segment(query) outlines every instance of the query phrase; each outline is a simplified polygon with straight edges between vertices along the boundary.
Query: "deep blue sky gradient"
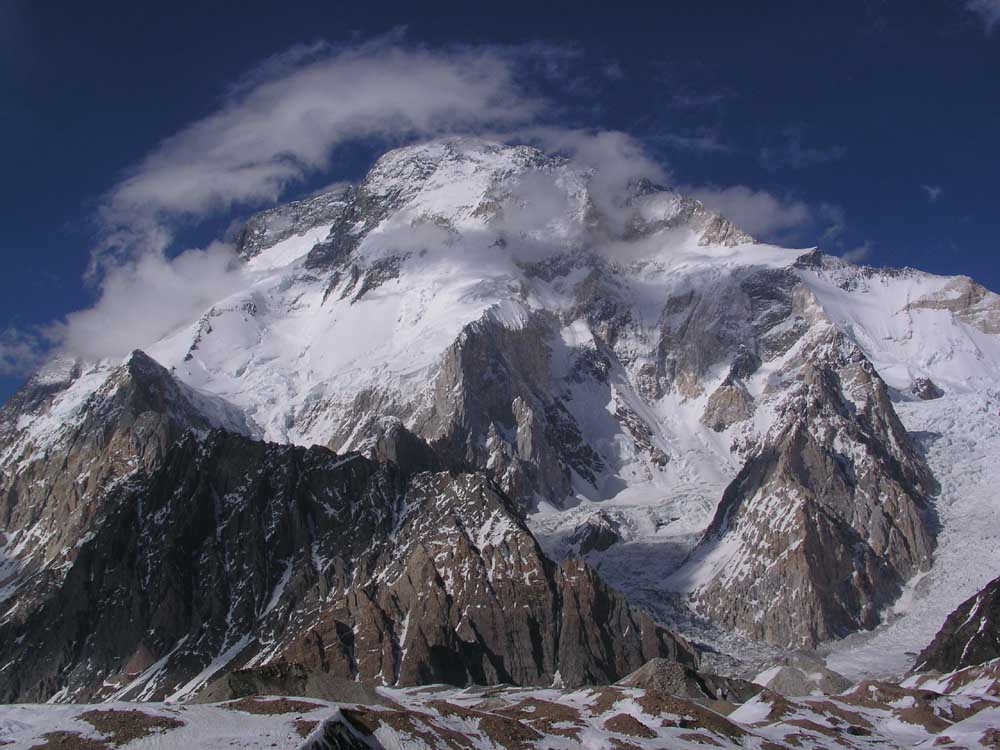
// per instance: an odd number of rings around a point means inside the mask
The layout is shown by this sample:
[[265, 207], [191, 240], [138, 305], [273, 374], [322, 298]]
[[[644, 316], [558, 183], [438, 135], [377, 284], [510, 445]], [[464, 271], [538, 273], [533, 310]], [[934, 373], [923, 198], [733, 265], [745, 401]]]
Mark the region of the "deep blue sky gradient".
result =
[[[537, 40], [570, 51], [573, 84], [544, 92], [559, 104], [561, 125], [623, 130], [641, 139], [681, 184], [740, 185], [842, 209], [845, 229], [836, 239], [823, 238], [821, 225], [794, 238], [798, 245], [820, 244], [837, 253], [868, 243], [870, 264], [908, 265], [946, 274], [967, 274], [1000, 291], [997, 238], [1000, 230], [1000, 29], [991, 36], [959, 0], [840, 2], [731, 2], [622, 4], [472, 3], [455, 4], [295, 2], [134, 3], [109, 0], [88, 3], [0, 0], [0, 87], [4, 103], [0, 125], [0, 257], [0, 328], [40, 326], [91, 303], [95, 292], [81, 282], [94, 236], [93, 212], [103, 193], [163, 138], [215, 110], [231, 83], [271, 54], [320, 39], [343, 44], [406, 26], [406, 40], [427, 44], [520, 44]], [[320, 175], [300, 191], [364, 173], [378, 146], [364, 143], [348, 149], [337, 173]], [[182, 236], [196, 243], [224, 230], [231, 217], [221, 217]], [[6, 398], [22, 378], [2, 376], [0, 399]], [[932, 203], [922, 185], [940, 186], [940, 197]], [[713, 149], [693, 148], [682, 141], [699, 138]]]

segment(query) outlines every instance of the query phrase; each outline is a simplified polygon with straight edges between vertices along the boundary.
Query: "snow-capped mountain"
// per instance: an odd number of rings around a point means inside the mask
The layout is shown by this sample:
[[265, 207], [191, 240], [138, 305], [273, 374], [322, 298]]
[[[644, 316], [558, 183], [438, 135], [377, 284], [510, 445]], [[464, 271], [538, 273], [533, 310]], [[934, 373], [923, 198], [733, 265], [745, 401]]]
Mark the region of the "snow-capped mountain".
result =
[[[196, 644], [194, 630], [160, 629], [154, 638], [133, 634], [146, 651], [129, 667], [130, 654], [108, 653], [101, 662], [86, 645], [91, 634], [118, 621], [82, 619], [91, 630], [64, 637], [56, 670], [29, 687], [0, 672], [6, 694], [46, 697], [70, 684], [94, 686], [111, 672], [138, 691], [173, 656], [178, 666], [158, 684], [209, 678], [244, 651], [254, 664], [277, 658], [290, 647], [325, 651], [339, 626], [354, 632], [366, 618], [368, 636], [381, 642], [378, 668], [360, 667], [356, 647], [341, 638], [346, 674], [397, 682], [409, 667], [407, 638], [418, 628], [427, 654], [461, 654], [462, 676], [437, 674], [434, 659], [417, 657], [414, 678], [538, 683], [622, 677], [643, 656], [687, 653], [685, 642], [646, 623], [598, 581], [570, 597], [585, 609], [612, 598], [619, 613], [604, 634], [623, 639], [621, 651], [585, 652], [583, 665], [537, 657], [513, 669], [514, 644], [485, 668], [469, 642], [495, 655], [507, 601], [496, 589], [494, 565], [508, 566], [505, 574], [564, 591], [590, 570], [556, 573], [540, 550], [555, 558], [585, 556], [600, 574], [650, 614], [679, 625], [691, 625], [678, 600], [718, 630], [779, 647], [810, 647], [882, 625], [872, 643], [888, 637], [902, 654], [924, 648], [946, 614], [1000, 572], [1000, 554], [962, 544], [969, 533], [1000, 533], [1000, 520], [986, 501], [994, 466], [979, 466], [975, 478], [955, 473], [975, 452], [963, 451], [962, 440], [996, 456], [1000, 403], [1000, 297], [965, 278], [859, 267], [813, 250], [789, 250], [756, 241], [702, 204], [639, 179], [616, 179], [531, 148], [458, 138], [386, 153], [361, 183], [253, 216], [240, 236], [242, 287], [125, 363], [60, 360], [49, 363], [0, 413], [0, 633], [32, 634], [43, 606], [66, 606], [67, 581], [74, 575], [93, 580], [87, 550], [102, 536], [142, 530], [142, 549], [125, 564], [151, 566], [163, 555], [160, 530], [174, 516], [215, 504], [202, 528], [166, 536], [179, 554], [217, 555], [227, 581], [253, 568], [252, 593], [226, 599], [227, 613], [209, 596], [206, 611], [184, 623], [217, 622], [209, 641]], [[401, 475], [403, 506], [383, 489], [371, 508], [383, 508], [377, 540], [393, 553], [374, 553], [361, 572], [351, 567], [335, 571], [334, 559], [365, 559], [316, 527], [325, 511], [319, 488], [295, 484], [290, 494], [214, 485], [217, 468], [201, 468], [220, 443], [272, 453], [275, 477], [301, 470], [302, 447], [319, 446]], [[422, 566], [419, 580], [446, 580], [474, 560], [483, 568], [471, 578], [491, 590], [492, 623], [463, 624], [460, 594], [441, 584], [442, 607], [414, 613], [400, 593], [384, 583], [394, 565]], [[413, 551], [465, 541], [471, 554], [460, 561], [412, 551], [394, 540], [397, 527], [416, 524]], [[332, 594], [358, 596], [358, 575], [374, 587], [364, 595], [378, 602], [371, 615], [357, 602], [332, 618]], [[249, 503], [261, 514], [256, 532], [232, 544], [224, 540]], [[267, 544], [272, 523], [295, 530], [279, 554]], [[870, 645], [848, 637], [831, 658], [849, 661]], [[912, 603], [932, 594], [938, 608], [927, 619], [905, 613]], [[161, 581], [161, 595], [191, 598], [199, 587]], [[432, 528], [404, 508], [459, 529], [457, 538]], [[566, 634], [564, 604], [538, 605], [561, 621], [551, 632]], [[163, 499], [151, 517], [133, 515], [142, 497]], [[176, 603], [142, 625], [153, 630], [177, 615]], [[543, 633], [524, 637], [557, 652], [559, 639]], [[960, 585], [942, 571], [942, 560], [963, 567]], [[122, 590], [107, 578], [106, 602]], [[281, 504], [320, 503], [294, 513]], [[695, 633], [715, 637], [699, 619]]]

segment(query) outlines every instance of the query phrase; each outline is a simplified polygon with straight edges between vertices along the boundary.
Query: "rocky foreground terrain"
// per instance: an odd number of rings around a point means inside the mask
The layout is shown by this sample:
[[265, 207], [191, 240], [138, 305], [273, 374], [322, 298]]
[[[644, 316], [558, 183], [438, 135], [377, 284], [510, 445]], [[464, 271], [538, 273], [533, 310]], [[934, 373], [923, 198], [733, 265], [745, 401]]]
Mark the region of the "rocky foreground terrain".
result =
[[[0, 707], [0, 735], [10, 750], [37, 748], [81, 748], [103, 750], [122, 747], [253, 748], [307, 748], [311, 750], [372, 750], [393, 748], [510, 750], [591, 748], [601, 750], [739, 748], [778, 750], [785, 748], [996, 748], [1000, 742], [1000, 659], [982, 665], [932, 677], [913, 677], [900, 684], [866, 680], [837, 694], [789, 697], [759, 686], [717, 700], [704, 694], [705, 685], [685, 684], [673, 669], [646, 670], [624, 684], [575, 689], [451, 688], [440, 686], [407, 689], [363, 688], [356, 685], [312, 684], [313, 692], [341, 693], [340, 700], [244, 695], [224, 702], [172, 704], [156, 703], [43, 706], [21, 705]], [[287, 675], [241, 679], [238, 672], [223, 684], [209, 687], [210, 699], [289, 681]]]

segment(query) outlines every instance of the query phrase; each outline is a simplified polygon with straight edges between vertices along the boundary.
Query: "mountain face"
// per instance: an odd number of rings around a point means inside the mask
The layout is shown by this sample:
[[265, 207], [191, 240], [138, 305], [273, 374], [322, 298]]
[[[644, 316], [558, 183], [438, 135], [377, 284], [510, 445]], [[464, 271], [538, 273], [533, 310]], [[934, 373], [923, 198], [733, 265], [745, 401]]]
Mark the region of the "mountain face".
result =
[[86, 534], [100, 508], [99, 495], [133, 472], [155, 466], [174, 443], [188, 433], [202, 434], [216, 426], [242, 433], [253, 433], [253, 428], [241, 411], [222, 400], [179, 383], [161, 366], [139, 351], [123, 364], [103, 372], [84, 372], [74, 363], [57, 362], [36, 375], [0, 409], [0, 515], [6, 540], [3, 552], [20, 567], [35, 570], [64, 563], [73, 544]]
[[876, 625], [912, 579], [932, 569], [938, 532], [938, 468], [926, 462], [927, 431], [914, 432], [900, 417], [1000, 386], [1000, 298], [967, 279], [861, 267], [818, 253], [761, 244], [701, 204], [641, 179], [621, 180], [532, 148], [459, 138], [401, 149], [382, 156], [362, 182], [251, 217], [238, 241], [244, 288], [212, 304], [199, 318], [120, 362], [52, 361], [0, 411], [0, 631], [16, 666], [0, 673], [0, 698], [182, 695], [222, 669], [281, 661], [300, 661], [340, 676], [404, 685], [431, 681], [574, 685], [616, 679], [655, 655], [696, 662], [685, 642], [632, 608], [577, 558], [584, 557], [633, 602], [664, 619], [663, 600], [678, 597], [717, 628], [783, 647], [809, 647]]
[[[110, 380], [100, 413], [110, 420], [98, 442], [106, 435], [131, 437], [135, 468], [89, 499], [88, 531], [63, 551], [58, 567], [45, 567], [15, 585], [14, 603], [0, 624], [0, 651], [7, 668], [0, 675], [0, 701], [41, 700], [57, 693], [74, 700], [184, 696], [220, 669], [287, 658], [338, 677], [403, 685], [433, 682], [548, 685], [557, 680], [569, 685], [614, 681], [654, 657], [668, 657], [695, 667], [698, 655], [683, 641], [632, 609], [581, 561], [557, 565], [544, 556], [511, 502], [485, 476], [426, 472], [406, 476], [396, 463], [374, 463], [357, 453], [339, 456], [326, 449], [273, 445], [220, 429], [183, 434], [145, 467], [140, 455], [160, 446], [164, 426], [180, 423], [173, 409], [189, 405], [173, 398], [137, 399], [152, 394], [176, 396], [168, 372], [138, 352]], [[143, 433], [134, 424], [152, 424], [158, 429]], [[395, 454], [406, 452], [406, 440], [397, 440]], [[129, 407], [104, 410], [105, 403]]]
[[725, 625], [745, 629], [758, 639], [806, 647], [878, 625], [880, 609], [895, 599], [907, 578], [929, 567], [934, 542], [928, 498], [937, 487], [922, 457], [915, 451], [891, 405], [886, 386], [857, 347], [838, 332], [830, 330], [803, 339], [801, 348], [790, 363], [793, 374], [770, 431], [753, 449], [736, 479], [727, 487], [711, 524], [681, 575], [711, 576], [695, 590], [701, 609]]
[[994, 580], [950, 614], [934, 639], [918, 656], [915, 670], [947, 672], [981, 664], [1000, 657], [1000, 578]]

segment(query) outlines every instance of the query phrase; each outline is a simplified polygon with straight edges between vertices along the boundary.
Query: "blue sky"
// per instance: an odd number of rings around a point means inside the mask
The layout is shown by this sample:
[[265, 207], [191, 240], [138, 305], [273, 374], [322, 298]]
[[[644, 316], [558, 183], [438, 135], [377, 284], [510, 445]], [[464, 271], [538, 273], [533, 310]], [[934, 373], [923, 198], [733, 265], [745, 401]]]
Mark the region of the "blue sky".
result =
[[[966, 274], [999, 291], [1000, 189], [1000, 0], [893, 2], [742, 3], [554, 4], [399, 4], [263, 2], [215, 3], [36, 2], [0, 0], [0, 76], [4, 105], [0, 126], [3, 220], [0, 224], [0, 399], [10, 394], [46, 350], [93, 331], [67, 315], [116, 294], [162, 318], [183, 309], [130, 282], [175, 271], [171, 259], [187, 248], [205, 248], [254, 209], [304, 194], [335, 181], [360, 177], [381, 149], [450, 131], [565, 134], [616, 132], [662, 167], [668, 181], [697, 195], [766, 240], [822, 248], [876, 265], [908, 265], [946, 274]], [[253, 169], [212, 139], [231, 139], [253, 117]], [[300, 106], [307, 96], [309, 112], [293, 124], [269, 110]]]

